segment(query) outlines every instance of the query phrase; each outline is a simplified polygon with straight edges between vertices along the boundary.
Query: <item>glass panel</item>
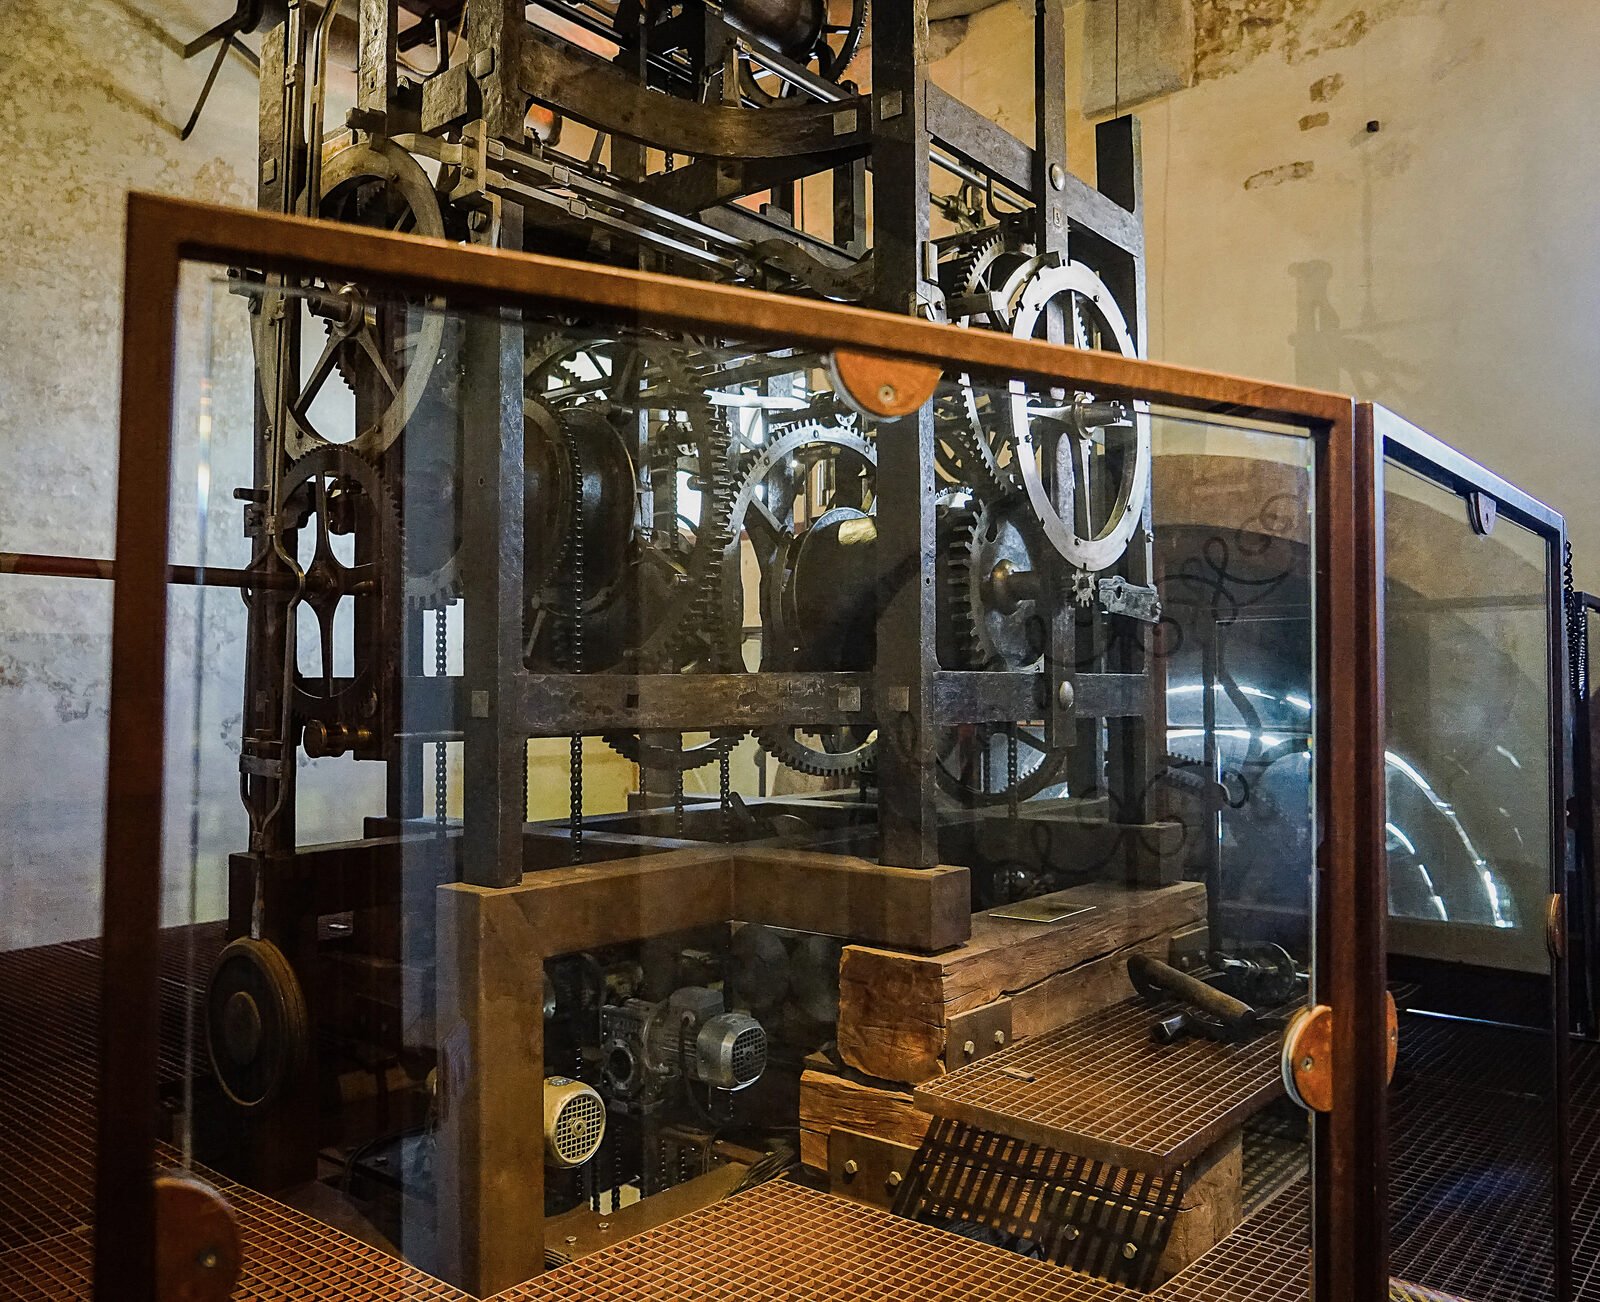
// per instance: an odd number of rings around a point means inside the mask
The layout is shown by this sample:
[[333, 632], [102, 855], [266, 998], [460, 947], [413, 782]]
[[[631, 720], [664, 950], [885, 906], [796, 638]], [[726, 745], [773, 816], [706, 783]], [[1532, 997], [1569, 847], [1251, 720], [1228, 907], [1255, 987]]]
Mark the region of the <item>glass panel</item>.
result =
[[1553, 1292], [1554, 1059], [1551, 972], [1544, 925], [1551, 882], [1548, 555], [1546, 540], [1502, 516], [1487, 537], [1474, 532], [1464, 498], [1392, 462], [1385, 468], [1388, 843], [1391, 981], [1402, 1009], [1399, 1062], [1390, 1104], [1392, 1268], [1415, 1283], [1484, 1299], [1548, 1298]]
[[[168, 824], [198, 1015], [167, 1110], [173, 1141], [272, 1235], [291, 1237], [320, 1289], [489, 1294], [570, 1262], [525, 1296], [585, 1296], [610, 1277], [645, 1298], [705, 1295], [714, 1263], [743, 1291], [773, 1281], [820, 1296], [915, 1295], [926, 1279], [975, 1270], [985, 1296], [1099, 1280], [1107, 1287], [1227, 1279], [1264, 1243], [1296, 1268], [1309, 1260], [1308, 1126], [1281, 1098], [1277, 1033], [1307, 997], [1314, 967], [1314, 445], [1295, 429], [1187, 417], [992, 376], [949, 375], [910, 419], [866, 415], [821, 352], [549, 315], [483, 314], [336, 285], [294, 289], [242, 273], [208, 284], [210, 368], [194, 380], [206, 445], [176, 456]], [[847, 1233], [865, 1215], [882, 1245], [863, 1284], [858, 1255], [811, 1249], [801, 1233]], [[261, 1248], [245, 1273], [292, 1268]], [[642, 1250], [661, 1271], [646, 1282], [629, 1263]]]

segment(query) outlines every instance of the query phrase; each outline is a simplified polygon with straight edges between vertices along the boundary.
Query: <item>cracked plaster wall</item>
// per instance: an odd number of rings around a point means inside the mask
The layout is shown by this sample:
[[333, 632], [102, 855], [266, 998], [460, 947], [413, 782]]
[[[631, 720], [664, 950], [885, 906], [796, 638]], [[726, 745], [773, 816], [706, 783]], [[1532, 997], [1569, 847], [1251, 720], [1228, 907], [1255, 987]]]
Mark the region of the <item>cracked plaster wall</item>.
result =
[[[1600, 35], [1592, 0], [1553, 0], [1523, 8], [1483, 0], [1182, 0], [1195, 33], [1190, 86], [1142, 103], [1149, 254], [1150, 355], [1163, 360], [1346, 391], [1387, 404], [1565, 512], [1573, 536], [1580, 583], [1600, 584], [1600, 520], [1589, 504], [1600, 484], [1591, 429], [1600, 401], [1600, 369], [1593, 361], [1600, 296], [1600, 257], [1593, 234], [1600, 198], [1600, 133], [1590, 100]], [[966, 36], [938, 71], [947, 86], [972, 88], [979, 106], [1031, 139], [1031, 105], [1014, 90], [1028, 79], [1031, 39], [1026, 0], [1013, 0], [970, 19]], [[1103, 39], [1085, 48], [1085, 33], [1108, 30], [1093, 14], [1118, 0], [1088, 0], [1069, 9], [1069, 94], [1083, 103], [1086, 66], [1101, 71], [1116, 49]], [[1140, 51], [1168, 47], [1129, 23], [1161, 5], [1122, 0], [1122, 87], [1160, 80], [1135, 65]], [[1069, 127], [1074, 167], [1092, 172], [1091, 124], [1080, 116]]]

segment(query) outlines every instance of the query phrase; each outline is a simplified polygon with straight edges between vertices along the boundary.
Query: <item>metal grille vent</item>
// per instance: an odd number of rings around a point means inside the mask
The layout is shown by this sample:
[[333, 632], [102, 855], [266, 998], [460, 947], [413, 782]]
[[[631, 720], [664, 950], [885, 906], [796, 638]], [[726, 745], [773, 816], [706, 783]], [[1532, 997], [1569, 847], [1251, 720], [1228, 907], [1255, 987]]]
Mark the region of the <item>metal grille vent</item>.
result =
[[559, 1157], [570, 1165], [579, 1165], [588, 1160], [597, 1149], [604, 1132], [605, 1120], [604, 1106], [598, 1097], [591, 1093], [573, 1095], [561, 1108], [558, 1114], [553, 1141]]
[[750, 1025], [738, 1034], [732, 1047], [732, 1071], [735, 1081], [741, 1086], [749, 1084], [760, 1078], [765, 1069], [767, 1058], [767, 1035], [760, 1025]]

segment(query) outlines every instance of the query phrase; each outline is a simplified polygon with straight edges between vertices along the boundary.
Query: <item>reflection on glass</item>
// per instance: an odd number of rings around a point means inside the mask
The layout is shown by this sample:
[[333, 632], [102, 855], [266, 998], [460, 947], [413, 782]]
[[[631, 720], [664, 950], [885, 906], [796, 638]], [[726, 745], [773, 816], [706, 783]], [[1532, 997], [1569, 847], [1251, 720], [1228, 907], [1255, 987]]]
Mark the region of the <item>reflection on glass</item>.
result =
[[[242, 272], [215, 286], [210, 459], [177, 459], [192, 531], [218, 584], [174, 597], [173, 679], [198, 702], [170, 768], [186, 818], [192, 918], [216, 944], [194, 947], [196, 1018], [174, 1116], [199, 1165], [248, 1187], [340, 1270], [355, 1238], [381, 1243], [409, 1282], [432, 1274], [483, 1297], [572, 1259], [550, 1286], [578, 1288], [618, 1241], [655, 1255], [664, 1235], [773, 1243], [789, 1218], [867, 1215], [884, 1243], [920, 1242], [930, 1270], [978, 1246], [996, 1297], [1095, 1281], [1150, 1290], [1182, 1272], [1218, 1271], [1267, 1233], [1301, 1272], [1309, 1231], [1309, 1142], [1304, 1116], [1283, 1100], [1277, 1039], [1312, 989], [1315, 843], [1314, 445], [1293, 429], [1190, 419], [1143, 402], [951, 372], [918, 415], [890, 421], [848, 391], [824, 350], [685, 335], [635, 322], [484, 315], [334, 284], [294, 290]], [[812, 1292], [841, 1296], [826, 1259], [801, 1272]]]
[[1554, 1051], [1545, 920], [1550, 879], [1548, 543], [1503, 513], [1486, 535], [1473, 529], [1466, 498], [1392, 462], [1385, 466], [1387, 819], [1390, 981], [1401, 1010], [1398, 1060], [1389, 1106], [1391, 1263], [1396, 1276], [1446, 1292], [1508, 1302], [1554, 1296]]

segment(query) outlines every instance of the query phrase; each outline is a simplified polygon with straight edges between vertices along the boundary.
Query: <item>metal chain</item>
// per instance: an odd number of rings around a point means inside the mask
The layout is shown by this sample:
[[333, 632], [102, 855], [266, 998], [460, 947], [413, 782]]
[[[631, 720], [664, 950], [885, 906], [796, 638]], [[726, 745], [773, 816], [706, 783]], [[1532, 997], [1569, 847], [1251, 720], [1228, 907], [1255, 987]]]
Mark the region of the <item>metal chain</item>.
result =
[[[585, 554], [583, 521], [584, 479], [575, 436], [569, 431], [566, 438], [572, 482], [572, 514], [569, 550], [572, 593], [572, 603], [568, 629], [568, 649], [569, 671], [577, 675], [584, 672], [584, 650]], [[575, 731], [569, 738], [569, 827], [572, 863], [581, 862], [583, 857], [583, 735]]]
[[1568, 667], [1570, 684], [1574, 703], [1584, 698], [1587, 688], [1587, 623], [1583, 608], [1577, 596], [1574, 578], [1573, 549], [1570, 541], [1565, 543], [1563, 562], [1563, 586], [1567, 617]]
[[[684, 774], [681, 766], [673, 765], [674, 777], [674, 833], [677, 838], [683, 838], [685, 830]], [[682, 741], [679, 733], [679, 743], [681, 748]]]
[[[437, 827], [442, 831], [447, 822], [448, 788], [448, 768], [447, 743], [441, 739], [435, 746], [435, 819]], [[435, 676], [443, 680], [447, 673], [447, 605], [438, 608], [435, 612]]]
[[724, 749], [718, 756], [722, 839], [724, 843], [730, 843], [734, 840], [731, 795], [731, 776], [730, 751]]
[[1007, 732], [1007, 759], [1008, 809], [1010, 817], [1014, 819], [1018, 814], [1019, 763], [1017, 725], [1009, 724]]

